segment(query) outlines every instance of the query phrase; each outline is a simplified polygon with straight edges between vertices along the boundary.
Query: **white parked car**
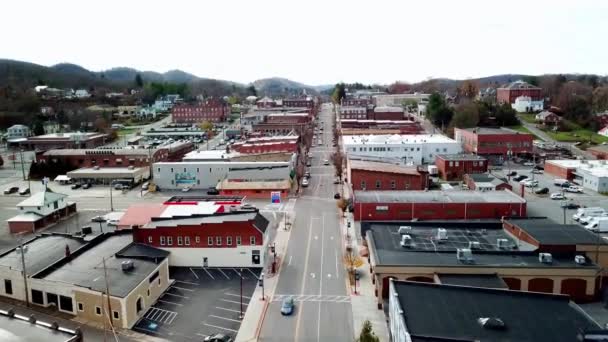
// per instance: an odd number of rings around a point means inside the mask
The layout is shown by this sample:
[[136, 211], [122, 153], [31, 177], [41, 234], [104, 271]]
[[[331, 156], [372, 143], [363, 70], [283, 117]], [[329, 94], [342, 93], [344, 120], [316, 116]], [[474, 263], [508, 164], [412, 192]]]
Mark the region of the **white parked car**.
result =
[[329, 160], [325, 159], [323, 163], [325, 164], [323, 165], [330, 165]]
[[188, 192], [192, 189], [190, 188], [192, 187], [188, 186], [181, 189], [183, 190], [180, 191], [184, 192]]
[[574, 193], [583, 193], [583, 188], [579, 186], [571, 186], [563, 189], [565, 190], [563, 191]]
[[534, 166], [534, 163], [530, 162], [524, 162], [523, 165], [526, 166]]
[[561, 193], [552, 193], [550, 196], [551, 199], [554, 200], [563, 200], [567, 198]]
[[521, 183], [526, 187], [530, 187], [532, 188], [538, 186], [539, 182], [536, 180], [525, 180]]

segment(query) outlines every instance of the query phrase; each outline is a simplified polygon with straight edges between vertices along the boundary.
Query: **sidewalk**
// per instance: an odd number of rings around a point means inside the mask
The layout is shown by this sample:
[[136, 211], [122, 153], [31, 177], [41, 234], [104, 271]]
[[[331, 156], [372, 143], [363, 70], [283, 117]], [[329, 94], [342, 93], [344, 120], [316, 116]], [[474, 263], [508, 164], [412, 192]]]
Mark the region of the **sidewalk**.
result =
[[[371, 279], [370, 268], [366, 257], [360, 257], [364, 262], [362, 266], [357, 269], [360, 279], [357, 283], [356, 295], [351, 288], [351, 303], [354, 333], [355, 339], [360, 333], [364, 322], [367, 320], [371, 321], [373, 331], [381, 341], [389, 341], [389, 335], [387, 319], [383, 310], [377, 309], [377, 300], [375, 294], [375, 289]], [[355, 229], [357, 229], [354, 220], [353, 213], [347, 212], [344, 219], [341, 223], [341, 230], [343, 234], [344, 241], [346, 241], [346, 235], [350, 235], [351, 246], [358, 252], [360, 249], [360, 243]], [[349, 193], [348, 185], [343, 185], [345, 194]], [[351, 222], [351, 228], [347, 228], [347, 222]]]
[[[248, 306], [235, 340], [236, 342], [255, 341], [258, 339], [269, 304], [269, 302], [272, 298], [278, 282], [281, 265], [288, 246], [289, 237], [291, 233], [291, 229], [287, 230], [284, 229], [284, 222], [281, 220], [278, 225], [276, 235], [274, 240], [277, 256], [277, 266], [276, 273], [272, 274], [270, 273], [273, 257], [269, 254], [269, 259], [266, 266], [263, 271], [264, 273], [264, 292], [265, 300], [262, 300], [262, 286], [257, 286], [252, 296], [252, 298]], [[289, 215], [289, 222], [295, 222], [295, 212]]]

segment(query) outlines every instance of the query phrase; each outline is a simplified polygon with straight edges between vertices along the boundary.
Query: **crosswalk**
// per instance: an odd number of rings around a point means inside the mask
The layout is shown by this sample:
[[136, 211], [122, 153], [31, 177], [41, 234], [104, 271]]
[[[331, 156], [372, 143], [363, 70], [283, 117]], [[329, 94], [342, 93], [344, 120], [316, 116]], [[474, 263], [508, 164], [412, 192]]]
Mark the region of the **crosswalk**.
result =
[[166, 324], [171, 324], [177, 315], [177, 312], [162, 309], [154, 307], [151, 307], [148, 311], [144, 316], [146, 318], [153, 321]]
[[283, 294], [273, 295], [272, 302], [281, 302], [285, 299], [289, 297], [293, 298], [295, 302], [325, 302], [346, 303], [350, 303], [350, 296], [338, 295], [297, 295]]

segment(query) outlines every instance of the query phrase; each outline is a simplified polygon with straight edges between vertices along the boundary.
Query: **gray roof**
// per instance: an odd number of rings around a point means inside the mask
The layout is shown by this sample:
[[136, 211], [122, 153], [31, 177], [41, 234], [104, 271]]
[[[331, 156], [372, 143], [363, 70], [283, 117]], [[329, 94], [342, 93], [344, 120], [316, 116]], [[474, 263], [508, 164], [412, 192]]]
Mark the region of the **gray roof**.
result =
[[153, 218], [152, 221], [142, 227], [143, 228], [170, 227], [175, 227], [183, 225], [193, 225], [216, 224], [228, 222], [238, 222], [253, 221], [253, 225], [264, 234], [269, 224], [269, 221], [257, 211], [246, 211], [224, 214], [202, 215], [184, 217], [162, 218]]
[[518, 80], [510, 83], [498, 89], [542, 89], [522, 80]]
[[487, 159], [483, 157], [475, 154], [468, 154], [464, 153], [462, 154], [442, 154], [436, 155], [436, 157], [444, 160], [451, 161], [466, 161], [470, 160], [471, 161], [476, 161], [485, 160]]
[[475, 133], [479, 135], [494, 135], [515, 134], [529, 135], [531, 134], [519, 132], [511, 129], [505, 128], [494, 128], [480, 127], [476, 127], [474, 128], [464, 128], [460, 129], [463, 130]]
[[[564, 342], [578, 341], [577, 336], [580, 330], [600, 329], [599, 325], [594, 321], [566, 296], [517, 291], [413, 282], [393, 282], [398, 296], [398, 301], [405, 323], [413, 341], [434, 341], [450, 339], [456, 341], [503, 341], [536, 342], [541, 341]], [[506, 329], [490, 329], [484, 327], [478, 322], [478, 318], [497, 317], [504, 322]]]
[[565, 245], [588, 244], [595, 245], [599, 244], [606, 245], [608, 243], [597, 234], [591, 232], [579, 225], [570, 224], [566, 225], [556, 223], [546, 218], [537, 218], [519, 219], [514, 218], [505, 220], [521, 228], [525, 231], [541, 244], [548, 245]]
[[[43, 234], [25, 243], [26, 249], [25, 260], [27, 275], [33, 275], [46, 268], [65, 257], [65, 246], [67, 245], [72, 253], [87, 243], [82, 239], [63, 234]], [[12, 249], [0, 255], [0, 265], [9, 267], [18, 271], [22, 271], [21, 253], [16, 249]]]
[[503, 178], [499, 178], [491, 174], [467, 174], [467, 177], [471, 178], [475, 183], [490, 183], [494, 185], [498, 185], [506, 183], [508, 184], [508, 180]]
[[355, 191], [355, 202], [360, 203], [456, 203], [526, 203], [525, 199], [522, 198], [510, 191], [503, 190], [499, 191], [491, 191], [485, 192], [465, 190], [456, 190], [444, 191], [440, 190], [422, 191], [397, 191]]
[[[400, 235], [398, 231], [399, 226], [394, 224], [371, 224], [366, 234], [370, 242], [369, 246], [370, 250], [376, 257], [376, 266], [431, 266], [491, 267], [500, 268], [510, 267], [517, 268], [599, 268], [589, 261], [581, 266], [574, 261], [574, 255], [553, 255], [553, 262], [549, 264], [540, 262], [537, 252], [524, 252], [518, 251], [516, 242], [512, 239], [501, 229], [486, 229], [484, 233], [481, 228], [455, 229], [446, 226], [448, 238], [445, 242], [435, 242], [434, 237], [438, 227], [425, 227], [415, 228], [411, 234], [414, 243], [411, 247], [405, 248], [400, 245]], [[458, 260], [455, 253], [458, 248], [468, 248], [469, 241], [476, 241], [480, 243], [480, 250], [473, 250], [473, 263], [465, 263]], [[500, 249], [497, 245], [497, 238], [503, 238], [509, 240], [510, 249]]]
[[508, 287], [504, 281], [496, 274], [481, 274], [477, 275], [471, 274], [437, 274], [438, 277], [441, 283], [441, 284], [452, 285], [470, 286], [477, 287], [493, 288], [502, 289], [508, 289]]
[[[132, 236], [130, 232], [99, 237], [99, 242], [92, 242], [87, 250], [70, 260], [55, 266], [56, 268], [41, 276], [43, 279], [68, 283], [98, 291], [105, 291], [104, 267], [102, 259], [105, 258], [106, 268], [110, 282], [109, 292], [112, 296], [125, 297], [136, 287], [150, 276], [166, 256], [163, 252], [157, 252], [152, 255], [150, 249], [155, 247], [142, 248], [141, 246], [132, 244]], [[124, 260], [134, 260], [134, 271], [122, 271], [121, 264]]]
[[151, 153], [156, 152], [157, 148], [150, 150], [143, 148], [132, 148], [110, 149], [54, 149], [46, 151], [43, 155], [46, 156], [78, 156], [91, 155], [101, 157], [110, 155], [123, 156], [143, 156], [147, 157]]
[[33, 194], [33, 195], [17, 204], [18, 207], [41, 207], [67, 197], [67, 195], [53, 192], [49, 190], [44, 191], [40, 192]]

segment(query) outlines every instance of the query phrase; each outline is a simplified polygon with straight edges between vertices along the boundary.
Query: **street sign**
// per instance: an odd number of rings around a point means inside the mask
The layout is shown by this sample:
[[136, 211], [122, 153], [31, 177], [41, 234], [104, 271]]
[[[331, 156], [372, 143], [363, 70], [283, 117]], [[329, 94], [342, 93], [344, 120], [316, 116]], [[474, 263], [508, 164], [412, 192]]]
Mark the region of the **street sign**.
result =
[[271, 203], [276, 204], [280, 204], [281, 202], [281, 193], [279, 192], [271, 192]]

